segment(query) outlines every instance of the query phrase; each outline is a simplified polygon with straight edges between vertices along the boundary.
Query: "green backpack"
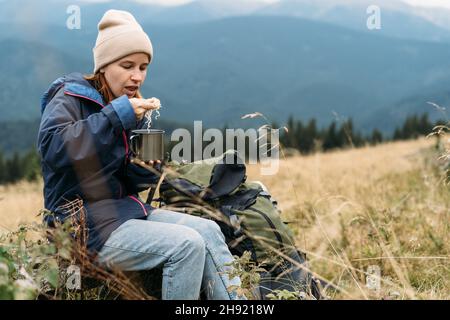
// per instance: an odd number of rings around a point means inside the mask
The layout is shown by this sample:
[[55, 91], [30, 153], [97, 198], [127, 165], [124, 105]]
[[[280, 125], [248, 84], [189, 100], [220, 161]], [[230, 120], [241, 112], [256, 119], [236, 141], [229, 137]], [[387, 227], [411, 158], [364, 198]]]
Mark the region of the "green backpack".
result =
[[[265, 298], [267, 294], [275, 290], [303, 291], [311, 294], [318, 299], [322, 297], [317, 283], [309, 272], [305, 254], [296, 248], [292, 230], [288, 226], [281, 218], [277, 203], [262, 183], [246, 181], [246, 171], [245, 164], [239, 162], [237, 153], [232, 151], [215, 158], [186, 164], [171, 162], [167, 164], [165, 170], [166, 176], [160, 187], [160, 201], [169, 209], [173, 209], [216, 221], [219, 225], [224, 235], [230, 251], [233, 255], [242, 256], [246, 250], [250, 252], [252, 261], [258, 264], [262, 264], [266, 272], [261, 272], [261, 278], [259, 286], [261, 298]], [[297, 264], [303, 265], [300, 269]]]

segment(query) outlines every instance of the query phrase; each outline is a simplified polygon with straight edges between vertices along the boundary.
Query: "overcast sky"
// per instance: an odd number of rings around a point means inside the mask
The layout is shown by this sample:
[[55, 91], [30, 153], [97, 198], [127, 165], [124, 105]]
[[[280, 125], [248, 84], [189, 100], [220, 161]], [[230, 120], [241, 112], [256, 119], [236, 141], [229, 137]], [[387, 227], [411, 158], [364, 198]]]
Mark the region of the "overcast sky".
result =
[[413, 5], [425, 6], [442, 7], [449, 8], [450, 10], [450, 0], [402, 0], [405, 2], [409, 3]]
[[[402, 1], [410, 4], [415, 6], [436, 7], [444, 7], [450, 9], [450, 0], [391, 0], [394, 1]], [[171, 6], [185, 4], [196, 0], [134, 0], [132, 1], [143, 3], [155, 4]], [[250, 0], [251, 2], [272, 3], [284, 0]], [[107, 2], [111, 0], [82, 0], [80, 1], [93, 2]], [[236, 1], [249, 1], [247, 0], [233, 0]], [[373, 0], [374, 4], [376, 4], [376, 0]], [[222, 0], [225, 1], [232, 1], [230, 0]], [[344, 2], [345, 4], [345, 0], [341, 0]]]
[[[450, 8], [450, 0], [392, 0], [395, 1], [401, 1], [406, 2], [412, 5], [419, 6], [426, 6], [443, 7]], [[159, 4], [174, 5], [182, 4], [194, 1], [195, 0], [136, 0], [134, 1]], [[282, 1], [283, 0], [253, 0], [256, 2], [269, 3], [273, 2]], [[377, 2], [374, 0], [374, 4]], [[228, 1], [230, 0], [223, 0]]]

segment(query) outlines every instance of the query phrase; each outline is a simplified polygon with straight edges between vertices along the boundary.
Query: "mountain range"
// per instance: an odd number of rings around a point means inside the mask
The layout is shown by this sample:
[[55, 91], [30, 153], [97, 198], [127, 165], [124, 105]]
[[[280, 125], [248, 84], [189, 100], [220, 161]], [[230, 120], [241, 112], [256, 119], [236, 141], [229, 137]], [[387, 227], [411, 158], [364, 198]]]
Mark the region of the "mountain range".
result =
[[250, 1], [241, 1], [240, 11], [235, 5], [237, 1], [197, 1], [175, 7], [164, 7], [131, 2], [81, 3], [81, 29], [69, 30], [66, 25], [68, 1], [0, 1], [0, 56], [2, 68], [0, 75], [0, 121], [31, 120], [39, 118], [39, 99], [49, 84], [60, 75], [75, 71], [89, 73], [93, 69], [92, 48], [95, 42], [97, 22], [108, 8], [125, 9], [133, 13], [152, 39], [155, 55], [142, 91], [145, 96], [157, 96], [162, 102], [161, 117], [168, 121], [188, 122], [203, 120], [205, 126], [249, 126], [249, 120], [240, 120], [242, 115], [258, 111], [282, 125], [290, 115], [300, 119], [317, 118], [319, 125], [325, 125], [337, 117], [352, 117], [357, 128], [367, 131], [377, 127], [389, 133], [406, 118], [407, 114], [429, 112], [432, 119], [442, 116], [426, 102], [433, 102], [445, 107], [450, 101], [450, 25], [436, 12], [429, 9], [420, 10], [397, 1], [377, 1], [382, 9], [382, 30], [368, 30], [366, 26], [368, 0], [334, 1], [284, 0], [263, 5]]

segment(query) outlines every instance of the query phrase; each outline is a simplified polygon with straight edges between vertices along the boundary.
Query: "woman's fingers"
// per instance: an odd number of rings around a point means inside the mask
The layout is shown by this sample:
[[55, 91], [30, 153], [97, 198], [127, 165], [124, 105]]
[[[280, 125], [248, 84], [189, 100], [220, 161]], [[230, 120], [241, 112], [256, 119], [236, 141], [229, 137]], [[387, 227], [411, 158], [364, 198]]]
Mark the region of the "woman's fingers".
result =
[[147, 111], [152, 110], [156, 110], [160, 108], [160, 100], [154, 97], [149, 99], [133, 98], [129, 99], [132, 106], [134, 110], [136, 116], [138, 120], [142, 120], [142, 119]]
[[160, 164], [161, 162], [161, 160], [151, 160], [149, 161], [148, 161], [145, 163], [151, 166], [155, 166], [153, 165]]
[[159, 109], [160, 107], [160, 103], [158, 102], [150, 101], [146, 100], [139, 106], [143, 109], [148, 110], [152, 110]]
[[157, 104], [160, 104], [160, 100], [154, 97], [147, 99], [148, 101], [153, 102]]
[[150, 98], [152, 99], [147, 99], [147, 101], [151, 107], [152, 106], [154, 109], [158, 109], [160, 106], [160, 100], [156, 98]]
[[133, 107], [140, 107], [146, 109], [155, 109], [160, 107], [160, 100], [156, 98], [144, 99], [135, 98], [131, 98], [130, 101]]

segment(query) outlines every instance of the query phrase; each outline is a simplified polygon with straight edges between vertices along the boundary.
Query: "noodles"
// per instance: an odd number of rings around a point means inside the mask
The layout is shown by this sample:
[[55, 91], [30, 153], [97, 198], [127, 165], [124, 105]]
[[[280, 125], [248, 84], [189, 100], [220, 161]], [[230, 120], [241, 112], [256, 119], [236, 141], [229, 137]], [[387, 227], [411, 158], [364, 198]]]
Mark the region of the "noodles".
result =
[[151, 126], [152, 122], [152, 114], [154, 110], [156, 113], [155, 120], [157, 120], [158, 119], [160, 115], [159, 108], [161, 108], [161, 106], [159, 106], [158, 109], [150, 110], [148, 110], [145, 114], [146, 121], [147, 127], [147, 131], [150, 131]]

